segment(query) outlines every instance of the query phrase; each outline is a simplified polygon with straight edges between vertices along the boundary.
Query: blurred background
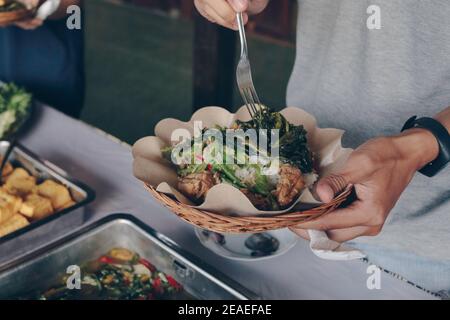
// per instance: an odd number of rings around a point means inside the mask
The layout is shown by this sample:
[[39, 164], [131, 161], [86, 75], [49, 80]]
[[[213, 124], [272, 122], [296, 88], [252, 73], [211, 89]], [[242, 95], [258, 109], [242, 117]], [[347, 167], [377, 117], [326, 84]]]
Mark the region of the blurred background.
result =
[[[234, 110], [243, 104], [237, 92], [234, 79], [235, 61], [239, 48], [235, 32], [222, 29], [207, 22], [195, 12], [192, 0], [85, 0], [85, 68], [87, 85], [85, 103], [81, 119], [106, 131], [129, 143], [133, 143], [140, 137], [153, 134], [154, 125], [163, 118], [172, 117], [188, 120], [195, 108], [208, 105], [219, 105]], [[285, 91], [295, 57], [295, 38], [296, 0], [278, 0], [272, 2], [262, 15], [252, 18], [248, 26], [249, 47], [254, 75], [255, 85], [263, 102], [277, 109], [285, 106]]]

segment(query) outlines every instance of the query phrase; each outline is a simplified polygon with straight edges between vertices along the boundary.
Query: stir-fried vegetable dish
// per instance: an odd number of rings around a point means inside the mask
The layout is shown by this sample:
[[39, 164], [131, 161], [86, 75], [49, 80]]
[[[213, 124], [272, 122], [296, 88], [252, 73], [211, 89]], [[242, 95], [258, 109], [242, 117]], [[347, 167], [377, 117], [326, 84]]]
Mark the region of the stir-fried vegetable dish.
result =
[[139, 256], [138, 254], [126, 249], [120, 248], [116, 248], [109, 251], [106, 255], [102, 256], [96, 260], [89, 262], [81, 268], [81, 281], [79, 289], [68, 287], [69, 276], [63, 277], [60, 285], [51, 288], [42, 293], [33, 294], [26, 298], [46, 300], [88, 300], [92, 299], [99, 300], [160, 300], [193, 299], [174, 278], [160, 271], [149, 261]]

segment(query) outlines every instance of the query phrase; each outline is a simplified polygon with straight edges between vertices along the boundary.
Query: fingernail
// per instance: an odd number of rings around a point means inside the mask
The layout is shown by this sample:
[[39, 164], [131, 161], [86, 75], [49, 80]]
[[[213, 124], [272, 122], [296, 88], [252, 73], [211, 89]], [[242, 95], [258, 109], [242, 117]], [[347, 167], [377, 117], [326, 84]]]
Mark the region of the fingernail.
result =
[[322, 201], [326, 203], [331, 201], [334, 197], [334, 192], [332, 187], [328, 184], [322, 184], [318, 186], [317, 192], [320, 197]]

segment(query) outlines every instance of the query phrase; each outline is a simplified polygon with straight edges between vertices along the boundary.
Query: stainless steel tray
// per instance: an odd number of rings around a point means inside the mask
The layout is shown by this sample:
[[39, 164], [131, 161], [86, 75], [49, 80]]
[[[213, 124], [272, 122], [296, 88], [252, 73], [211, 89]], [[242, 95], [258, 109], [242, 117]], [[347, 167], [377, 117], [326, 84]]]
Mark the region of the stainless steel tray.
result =
[[[47, 161], [42, 160], [24, 147], [18, 144], [10, 154], [9, 159], [15, 167], [18, 166], [23, 167], [36, 177], [38, 182], [48, 178], [59, 182], [65, 185], [69, 190], [76, 204], [73, 206], [60, 211], [48, 217], [32, 223], [26, 227], [0, 238], [0, 266], [13, 258], [24, 254], [47, 243], [49, 234], [55, 239], [64, 235], [75, 227], [83, 225], [84, 219], [84, 206], [95, 199], [95, 194], [93, 190], [84, 184], [74, 179], [61, 169]], [[8, 141], [0, 141], [0, 154], [3, 155], [6, 151], [9, 145]]]
[[137, 252], [140, 256], [149, 260], [159, 270], [174, 277], [178, 282], [182, 284], [186, 291], [197, 299], [254, 299], [258, 297], [217, 271], [181, 249], [172, 241], [166, 237], [156, 232], [151, 228], [132, 216], [124, 214], [113, 214], [66, 237], [28, 255], [12, 262], [0, 269], [0, 299], [9, 299], [34, 291], [43, 291], [55, 285], [66, 272], [67, 267], [71, 265], [80, 265], [98, 258], [113, 248], [122, 247]]

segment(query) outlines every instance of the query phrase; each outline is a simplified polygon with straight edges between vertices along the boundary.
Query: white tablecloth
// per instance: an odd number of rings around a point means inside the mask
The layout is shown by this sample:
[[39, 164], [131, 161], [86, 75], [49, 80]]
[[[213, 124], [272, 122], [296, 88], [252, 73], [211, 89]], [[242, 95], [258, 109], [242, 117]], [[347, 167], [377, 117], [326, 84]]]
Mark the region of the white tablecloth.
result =
[[213, 254], [202, 246], [194, 235], [193, 228], [179, 219], [158, 203], [145, 191], [141, 183], [132, 176], [132, 158], [129, 146], [82, 122], [72, 119], [49, 107], [43, 107], [39, 109], [37, 121], [21, 141], [28, 148], [44, 159], [51, 161], [65, 170], [71, 175], [90, 185], [98, 193], [95, 202], [89, 206], [86, 224], [112, 213], [131, 213], [160, 232], [171, 238], [181, 246], [262, 297], [269, 299], [429, 299], [434, 297], [386, 273], [381, 273], [381, 290], [368, 290], [366, 283], [370, 274], [366, 274], [368, 265], [362, 261], [340, 262], [333, 262], [321, 260], [312, 254], [306, 241], [302, 240], [286, 254], [269, 260], [254, 262], [240, 262], [228, 260]]

